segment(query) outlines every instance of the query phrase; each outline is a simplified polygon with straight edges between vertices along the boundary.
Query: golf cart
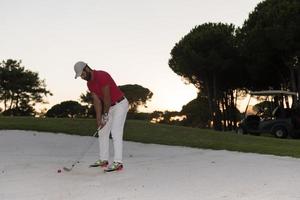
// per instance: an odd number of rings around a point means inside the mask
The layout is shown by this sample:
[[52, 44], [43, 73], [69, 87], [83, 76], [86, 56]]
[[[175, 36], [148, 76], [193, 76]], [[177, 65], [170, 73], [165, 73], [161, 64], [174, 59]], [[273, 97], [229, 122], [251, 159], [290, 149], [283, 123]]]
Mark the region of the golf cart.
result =
[[[254, 91], [250, 92], [250, 96], [245, 112], [245, 116], [243, 120], [239, 123], [236, 132], [239, 134], [246, 134], [259, 135], [262, 133], [269, 133], [273, 134], [276, 138], [286, 138], [289, 136], [293, 138], [297, 138], [300, 137], [300, 109], [298, 109], [294, 106], [290, 107], [290, 102], [293, 96], [297, 96], [297, 93], [293, 92], [286, 91], [280, 90], [268, 90], [264, 91]], [[252, 107], [252, 113], [248, 113], [250, 101], [255, 98], [261, 101], [261, 102]]]

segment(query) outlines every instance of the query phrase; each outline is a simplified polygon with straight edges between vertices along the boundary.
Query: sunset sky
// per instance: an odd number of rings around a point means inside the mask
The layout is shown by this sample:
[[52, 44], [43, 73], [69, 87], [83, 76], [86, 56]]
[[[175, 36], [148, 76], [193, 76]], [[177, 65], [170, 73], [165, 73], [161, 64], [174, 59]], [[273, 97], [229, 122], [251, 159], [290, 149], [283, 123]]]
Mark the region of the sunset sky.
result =
[[79, 100], [79, 96], [87, 90], [85, 82], [79, 79], [74, 80], [73, 64], [80, 60], [87, 62], [94, 69], [104, 70], [110, 73], [118, 85], [131, 84], [138, 84], [149, 89], [154, 93], [152, 101], [148, 103], [148, 108], [141, 110], [150, 112], [154, 110], [175, 110], [180, 111], [183, 105], [194, 99], [198, 95], [194, 85], [185, 85], [181, 78], [172, 71], [168, 65], [171, 50], [177, 42], [193, 28], [197, 25], [208, 22], [232, 23], [236, 26], [241, 26], [250, 13], [261, 0], [153, 0], [149, 1], [139, 0], [118, 1], [114, 0], [109, 1], [97, 0], [28, 0], [24, 1], [12, 0], [0, 0], [0, 56], [0, 60], [12, 59], [21, 60], [25, 68], [39, 73], [40, 79], [45, 79], [48, 88], [54, 95], [47, 98], [49, 104], [41, 106], [48, 108], [55, 104], [68, 100]]

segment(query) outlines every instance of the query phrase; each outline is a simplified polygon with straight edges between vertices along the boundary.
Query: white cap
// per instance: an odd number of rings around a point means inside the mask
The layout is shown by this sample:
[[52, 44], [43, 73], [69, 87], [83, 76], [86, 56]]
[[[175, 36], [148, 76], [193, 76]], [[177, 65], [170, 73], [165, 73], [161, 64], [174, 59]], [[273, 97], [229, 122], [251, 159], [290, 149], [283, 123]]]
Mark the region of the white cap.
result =
[[84, 67], [88, 64], [82, 61], [80, 61], [78, 62], [74, 65], [74, 68], [76, 75], [75, 74], [75, 79], [80, 76], [81, 76], [82, 72], [84, 68]]

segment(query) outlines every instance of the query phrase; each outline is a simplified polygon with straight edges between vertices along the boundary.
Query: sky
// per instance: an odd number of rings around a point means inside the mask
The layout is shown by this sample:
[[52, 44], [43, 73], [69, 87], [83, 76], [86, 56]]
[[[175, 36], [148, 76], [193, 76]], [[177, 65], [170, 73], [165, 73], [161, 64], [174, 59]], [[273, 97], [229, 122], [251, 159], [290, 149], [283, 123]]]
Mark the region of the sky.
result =
[[197, 90], [194, 86], [185, 84], [183, 80], [169, 68], [168, 61], [171, 57], [170, 53], [175, 44], [193, 28], [207, 22], [214, 22], [231, 23], [238, 27], [242, 26], [249, 14], [261, 0], [153, 0], [149, 1], [139, 0], [118, 1], [114, 0], [107, 1], [97, 0], [0, 0], [0, 61], [9, 59], [22, 60], [22, 64], [25, 68], [38, 73], [40, 78], [45, 80], [48, 89], [52, 92], [53, 96], [45, 98], [49, 103], [39, 108], [48, 108], [63, 101], [72, 100], [78, 101], [80, 94], [87, 92], [86, 82], [79, 79], [74, 79], [75, 74], [73, 67], [77, 61], [85, 61], [92, 69], [108, 71], [118, 85], [133, 84], [138, 84], [149, 89], [154, 94], [146, 109], [140, 109], [144, 112], [151, 112], [155, 110], [181, 111], [181, 107], [197, 97]]

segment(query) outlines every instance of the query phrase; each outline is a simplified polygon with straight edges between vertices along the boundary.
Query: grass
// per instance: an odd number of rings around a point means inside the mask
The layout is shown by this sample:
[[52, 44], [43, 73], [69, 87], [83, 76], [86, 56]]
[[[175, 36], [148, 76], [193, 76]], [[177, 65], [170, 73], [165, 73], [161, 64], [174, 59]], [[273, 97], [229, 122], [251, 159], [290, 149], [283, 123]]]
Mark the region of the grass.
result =
[[[231, 132], [217, 132], [212, 130], [173, 126], [157, 124], [152, 124], [144, 121], [132, 120], [127, 120], [125, 127], [124, 140], [146, 143], [150, 143], [191, 147], [207, 149], [224, 150], [265, 154], [269, 154], [283, 156], [288, 156], [300, 158], [300, 140], [284, 139], [280, 139], [269, 137], [242, 135], [237, 135]], [[72, 119], [44, 118], [14, 117], [0, 117], [0, 129], [7, 129], [30, 130], [81, 135], [92, 135], [96, 129], [96, 124], [94, 119]]]

